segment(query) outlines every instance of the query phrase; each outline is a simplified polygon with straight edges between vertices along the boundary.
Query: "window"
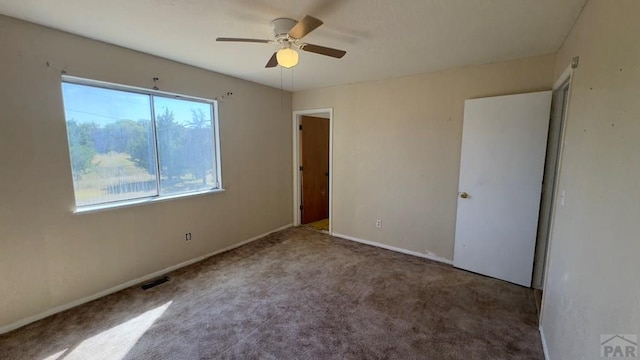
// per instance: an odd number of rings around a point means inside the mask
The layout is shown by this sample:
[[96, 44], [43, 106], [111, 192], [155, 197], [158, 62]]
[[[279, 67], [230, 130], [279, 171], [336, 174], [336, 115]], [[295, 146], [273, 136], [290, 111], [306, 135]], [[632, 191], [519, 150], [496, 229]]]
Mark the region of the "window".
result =
[[219, 152], [217, 137], [217, 105], [215, 101], [176, 95], [64, 76], [62, 88], [76, 204], [79, 209], [90, 206], [114, 204], [140, 199], [169, 197], [210, 191], [220, 189]]

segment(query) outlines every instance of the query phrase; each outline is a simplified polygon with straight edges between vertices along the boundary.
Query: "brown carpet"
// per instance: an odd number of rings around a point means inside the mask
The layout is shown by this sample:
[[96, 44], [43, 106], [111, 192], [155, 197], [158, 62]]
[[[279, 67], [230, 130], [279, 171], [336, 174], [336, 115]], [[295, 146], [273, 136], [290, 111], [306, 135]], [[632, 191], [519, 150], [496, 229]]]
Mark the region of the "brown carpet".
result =
[[277, 233], [242, 247], [169, 274], [171, 281], [146, 291], [133, 287], [37, 322], [0, 336], [0, 359], [128, 359], [519, 359], [543, 359], [540, 337], [537, 331], [536, 309], [531, 290], [455, 269], [447, 265], [335, 238], [309, 229], [295, 228]]

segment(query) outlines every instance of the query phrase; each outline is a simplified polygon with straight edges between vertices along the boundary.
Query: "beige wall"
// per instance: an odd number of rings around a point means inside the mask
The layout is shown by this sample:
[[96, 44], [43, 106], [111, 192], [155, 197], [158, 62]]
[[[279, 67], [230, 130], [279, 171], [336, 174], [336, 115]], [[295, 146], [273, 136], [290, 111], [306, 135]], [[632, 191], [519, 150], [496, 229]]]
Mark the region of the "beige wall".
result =
[[[453, 253], [464, 99], [474, 98], [551, 89], [555, 55], [545, 56], [479, 66], [474, 66], [403, 78], [296, 92], [293, 97], [293, 110], [334, 107], [334, 125], [333, 232], [422, 253], [430, 253], [452, 260]], [[376, 218], [384, 223], [380, 230], [375, 227]]]
[[[0, 16], [0, 328], [25, 318], [179, 263], [217, 250], [291, 223], [292, 213], [291, 97], [288, 93], [132, 51]], [[60, 86], [62, 68], [71, 75], [148, 88], [152, 86], [152, 77], [157, 76], [162, 90], [213, 99], [231, 90], [234, 94], [220, 103], [220, 121], [223, 181], [227, 192], [80, 215], [73, 215], [74, 199]], [[185, 243], [184, 232], [192, 232], [194, 240]]]
[[572, 57], [580, 56], [580, 66], [575, 70], [571, 88], [565, 142], [560, 175], [560, 189], [566, 190], [566, 205], [557, 209], [550, 247], [548, 275], [544, 296], [542, 325], [548, 346], [550, 359], [600, 359], [600, 334], [640, 334], [640, 233], [638, 229], [640, 217], [640, 69], [640, 0], [591, 0], [586, 6], [575, 27], [559, 52], [556, 68], [557, 77], [568, 65]]

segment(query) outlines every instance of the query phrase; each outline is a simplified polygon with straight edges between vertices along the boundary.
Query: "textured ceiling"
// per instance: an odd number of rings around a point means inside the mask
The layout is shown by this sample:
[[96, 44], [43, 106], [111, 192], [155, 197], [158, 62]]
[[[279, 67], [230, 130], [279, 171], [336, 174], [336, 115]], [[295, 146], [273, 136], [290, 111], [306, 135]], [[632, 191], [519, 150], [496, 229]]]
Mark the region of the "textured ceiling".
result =
[[[258, 0], [1, 0], [0, 13], [58, 29], [278, 88], [282, 85], [287, 90], [296, 90], [352, 83], [435, 71], [453, 67], [494, 62], [556, 52], [577, 18], [586, 0]], [[301, 51], [299, 65], [292, 70], [268, 69], [263, 68], [277, 46], [272, 44], [216, 43], [215, 37], [271, 38], [270, 20], [279, 17], [301, 18], [307, 14], [320, 18], [325, 24], [306, 37], [306, 42], [347, 50], [347, 55], [340, 60]]]

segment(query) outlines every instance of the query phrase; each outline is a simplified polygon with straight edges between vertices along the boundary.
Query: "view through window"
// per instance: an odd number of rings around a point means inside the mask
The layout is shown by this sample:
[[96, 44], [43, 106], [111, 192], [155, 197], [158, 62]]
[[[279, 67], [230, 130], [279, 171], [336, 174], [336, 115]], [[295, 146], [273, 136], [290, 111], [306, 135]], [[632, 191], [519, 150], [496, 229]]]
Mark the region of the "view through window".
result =
[[78, 207], [151, 197], [158, 197], [199, 192], [218, 188], [220, 175], [217, 170], [216, 119], [215, 102], [181, 96], [172, 96], [140, 89], [134, 89], [80, 79], [65, 77], [62, 84], [62, 89], [76, 202]]

